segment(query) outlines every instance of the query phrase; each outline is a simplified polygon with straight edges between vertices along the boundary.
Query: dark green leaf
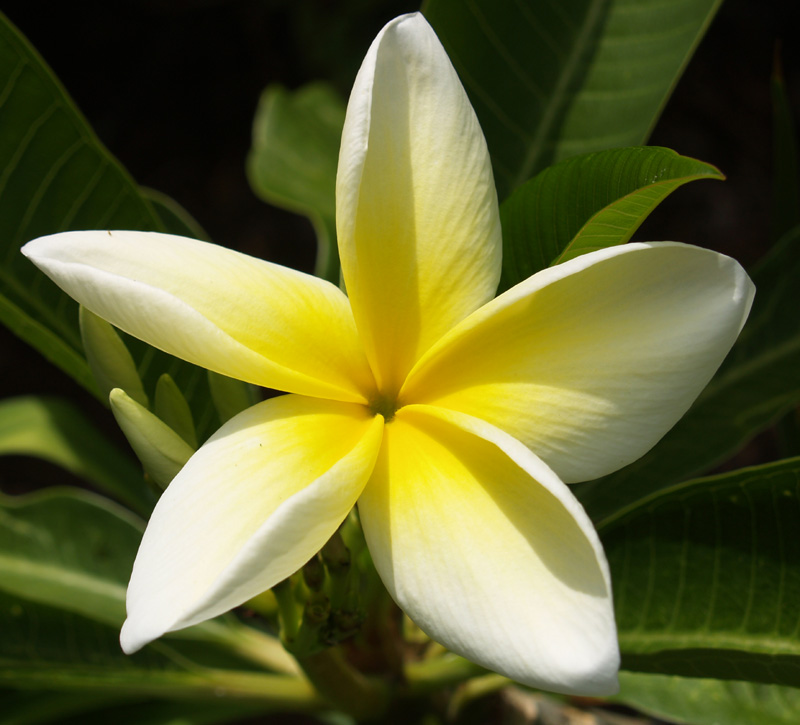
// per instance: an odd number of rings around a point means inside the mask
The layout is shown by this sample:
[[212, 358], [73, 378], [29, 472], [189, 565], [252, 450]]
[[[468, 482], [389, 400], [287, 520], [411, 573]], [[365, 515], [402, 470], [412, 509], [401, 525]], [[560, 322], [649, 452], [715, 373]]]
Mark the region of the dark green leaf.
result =
[[258, 715], [263, 717], [275, 709], [263, 704], [229, 701], [223, 698], [219, 702], [201, 701], [196, 702], [181, 700], [176, 702], [162, 701], [150, 701], [138, 703], [124, 703], [60, 721], [56, 725], [145, 725], [212, 725], [216, 723], [223, 725], [244, 722], [270, 722], [264, 719], [258, 720]]
[[[94, 394], [98, 393], [81, 350], [77, 306], [18, 252], [21, 245], [34, 238], [59, 231], [108, 228], [171, 231], [177, 215], [165, 212], [166, 202], [160, 202], [157, 210], [95, 136], [40, 56], [0, 13], [0, 153], [0, 321]], [[137, 342], [130, 347], [147, 387], [152, 391], [159, 374], [169, 372], [192, 404], [198, 427], [207, 435], [216, 425], [216, 417], [208, 397], [205, 372]], [[185, 231], [183, 222], [177, 232]]]
[[261, 197], [272, 204], [308, 216], [314, 226], [319, 241], [315, 274], [334, 283], [339, 284], [339, 264], [336, 243], [335, 208], [335, 183], [341, 135], [346, 107], [336, 92], [327, 85], [315, 83], [291, 92], [279, 86], [271, 86], [262, 95], [253, 125], [253, 142], [247, 163], [248, 174], [252, 188]]
[[76, 715], [81, 718], [85, 718], [87, 713], [112, 703], [118, 702], [120, 698], [107, 695], [94, 695], [87, 693], [39, 692], [0, 690], [0, 701], [3, 707], [2, 714], [2, 725], [44, 725], [50, 723], [61, 725]]
[[646, 455], [618, 472], [597, 480], [577, 485], [574, 490], [594, 520], [600, 522], [618, 510], [648, 496], [666, 486], [704, 472], [729, 457], [754, 435], [800, 403], [800, 327], [797, 316], [800, 305], [800, 286], [796, 281], [800, 276], [800, 227], [782, 239], [752, 275], [757, 291], [750, 317], [735, 346], [717, 374], [682, 420]]
[[506, 289], [550, 265], [599, 249], [627, 242], [639, 226], [660, 202], [681, 185], [693, 180], [706, 178], [723, 179], [716, 168], [666, 149], [655, 147], [635, 147], [597, 152], [568, 159], [546, 169], [515, 191], [501, 206], [503, 233], [503, 270], [500, 289]]
[[143, 384], [130, 351], [118, 332], [112, 325], [83, 306], [79, 306], [79, 323], [84, 354], [91, 370], [96, 384], [102, 396], [106, 399], [115, 388], [120, 388], [145, 407], [149, 407], [149, 398], [144, 389]]
[[75, 408], [66, 401], [36, 397], [20, 397], [0, 401], [0, 455], [26, 455], [42, 458], [62, 467], [94, 484], [97, 488], [118, 499], [142, 515], [147, 515], [152, 508], [155, 499], [146, 489], [139, 467], [112, 444]]
[[212, 398], [221, 422], [223, 423], [249, 407], [256, 404], [259, 400], [256, 387], [252, 385], [208, 370], [208, 382]]
[[[321, 704], [305, 680], [290, 676], [205, 666], [186, 656], [183, 643], [154, 643], [133, 655], [124, 655], [119, 646], [117, 630], [60, 608], [21, 599], [0, 591], [0, 684], [0, 688], [91, 693], [103, 696], [149, 697], [219, 701], [222, 696], [230, 701], [243, 700], [263, 703], [274, 709], [314, 710]], [[206, 647], [199, 655], [208, 654]]]
[[[27, 602], [51, 606], [113, 628], [117, 633], [125, 617], [125, 591], [143, 530], [141, 521], [120, 507], [98, 496], [81, 490], [50, 488], [37, 493], [19, 497], [0, 496], [0, 590]], [[228, 617], [203, 623], [168, 635], [173, 638], [221, 644], [230, 650], [277, 671], [296, 672], [296, 667], [274, 639], [242, 625]]]
[[142, 523], [121, 508], [94, 495], [84, 491], [52, 488], [24, 497], [0, 497], [0, 513], [3, 523], [0, 530], [0, 590], [33, 602], [56, 605], [60, 608], [118, 628], [125, 618], [124, 598], [127, 581], [141, 537]]
[[197, 450], [198, 444], [192, 414], [188, 403], [178, 387], [169, 375], [165, 374], [159, 378], [156, 387], [154, 405], [154, 413], [183, 439], [192, 449]]
[[621, 511], [600, 529], [614, 584], [615, 606], [624, 669], [647, 672], [722, 679], [735, 679], [794, 686], [800, 685], [800, 548], [800, 459], [796, 458], [705, 479], [699, 479], [676, 485]]
[[637, 0], [565, 0], [556, 3], [527, 0], [511, 3], [484, 0], [426, 0], [423, 10], [443, 43], [470, 96], [486, 136], [501, 200], [544, 167], [574, 155], [615, 147], [640, 145], [645, 142], [676, 82], [722, 0]]
[[800, 707], [800, 689], [795, 688], [736, 681], [727, 681], [625, 672], [620, 672], [621, 692], [612, 699], [632, 706], [648, 714], [688, 725], [795, 725]]

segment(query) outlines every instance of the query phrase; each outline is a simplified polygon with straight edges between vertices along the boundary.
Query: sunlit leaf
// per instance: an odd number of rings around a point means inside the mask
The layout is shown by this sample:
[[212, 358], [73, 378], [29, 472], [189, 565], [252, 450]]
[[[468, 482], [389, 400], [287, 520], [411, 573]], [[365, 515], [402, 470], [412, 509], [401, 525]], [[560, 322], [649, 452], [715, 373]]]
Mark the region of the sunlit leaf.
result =
[[119, 647], [117, 630], [90, 619], [56, 607], [21, 599], [0, 590], [0, 627], [4, 634], [0, 641], [0, 688], [80, 693], [89, 692], [102, 696], [117, 695], [137, 698], [192, 699], [219, 699], [222, 694], [231, 698], [263, 703], [270, 709], [314, 710], [321, 704], [306, 681], [300, 678], [226, 667], [236, 660], [222, 660], [221, 666], [210, 666], [206, 661], [218, 658], [221, 651], [211, 652], [207, 646], [193, 651], [191, 657], [187, 656], [189, 642], [158, 642], [133, 655], [124, 655]]
[[800, 707], [800, 688], [772, 685], [767, 685], [738, 681], [728, 681], [635, 673], [622, 671], [620, 675], [621, 692], [612, 699], [630, 705], [648, 714], [674, 722], [691, 725], [795, 725]]
[[489, 0], [427, 0], [422, 8], [448, 52], [472, 100], [488, 142], [501, 200], [544, 167], [571, 156], [609, 148], [644, 144], [676, 82], [722, 0], [584, 0], [496, 2]]
[[314, 226], [318, 242], [316, 274], [334, 283], [339, 284], [339, 264], [336, 243], [335, 210], [335, 181], [341, 135], [346, 107], [337, 93], [327, 85], [314, 83], [292, 92], [280, 86], [270, 86], [262, 95], [254, 121], [252, 146], [247, 162], [248, 175], [253, 190], [269, 203], [308, 216]]
[[[17, 497], [0, 495], [0, 591], [22, 602], [52, 607], [60, 612], [64, 622], [74, 615], [112, 629], [115, 639], [115, 652], [119, 646], [116, 638], [125, 616], [125, 591], [144, 526], [143, 522], [122, 508], [99, 496], [75, 489], [49, 488], [36, 493]], [[263, 664], [271, 661], [278, 671], [294, 671], [294, 665], [275, 640], [226, 618], [206, 622], [168, 635], [172, 638], [220, 644], [235, 652], [254, 657]], [[260, 647], [262, 654], [254, 653]]]
[[[161, 198], [156, 207], [101, 144], [41, 58], [5, 17], [0, 14], [0, 189], [0, 321], [91, 392], [99, 394], [81, 350], [77, 306], [18, 252], [21, 245], [34, 238], [59, 231], [87, 229], [129, 229], [185, 232], [187, 225], [178, 212]], [[131, 352], [150, 393], [159, 374], [168, 371], [191, 402], [198, 426], [207, 436], [218, 422], [208, 399], [205, 372], [135, 341], [131, 343]]]
[[515, 191], [500, 207], [503, 230], [503, 269], [501, 288], [506, 289], [546, 267], [598, 249], [627, 242], [655, 207], [677, 188], [691, 181], [704, 178], [721, 179], [722, 175], [712, 166], [660, 147], [636, 147], [597, 152], [568, 159], [546, 169]]
[[24, 455], [42, 458], [63, 468], [93, 484], [99, 489], [123, 502], [139, 513], [145, 515], [151, 510], [155, 500], [145, 487], [139, 467], [106, 438], [79, 410], [66, 401], [40, 397], [19, 397], [0, 401], [0, 455]]
[[800, 578], [800, 457], [705, 479], [698, 479], [671, 487], [619, 513], [599, 529], [611, 568], [623, 668], [637, 671], [721, 679], [736, 679], [795, 686], [800, 686], [800, 610], [797, 606]]

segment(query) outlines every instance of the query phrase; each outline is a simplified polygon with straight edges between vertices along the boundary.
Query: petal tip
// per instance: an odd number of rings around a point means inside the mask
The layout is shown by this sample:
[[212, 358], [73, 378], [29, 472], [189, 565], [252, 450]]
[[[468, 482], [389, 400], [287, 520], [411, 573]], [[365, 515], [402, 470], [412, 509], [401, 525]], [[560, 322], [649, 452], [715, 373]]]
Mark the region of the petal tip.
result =
[[34, 263], [39, 259], [46, 256], [45, 250], [47, 243], [48, 237], [40, 237], [26, 243], [20, 248], [20, 252]]
[[130, 655], [138, 651], [143, 647], [154, 639], [153, 637], [142, 636], [142, 632], [135, 628], [130, 617], [123, 623], [120, 635], [120, 644], [122, 649], [125, 654]]

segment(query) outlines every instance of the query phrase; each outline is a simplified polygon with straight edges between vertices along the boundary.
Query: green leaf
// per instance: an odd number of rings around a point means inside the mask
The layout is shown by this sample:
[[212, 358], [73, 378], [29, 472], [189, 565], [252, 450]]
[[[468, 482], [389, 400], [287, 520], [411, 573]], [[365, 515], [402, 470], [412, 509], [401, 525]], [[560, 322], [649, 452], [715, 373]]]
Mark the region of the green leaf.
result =
[[259, 400], [256, 387], [247, 383], [208, 370], [208, 381], [213, 401], [221, 422], [226, 422], [240, 412], [256, 404]]
[[117, 422], [144, 469], [161, 489], [165, 489], [188, 461], [195, 451], [181, 435], [160, 418], [137, 402], [120, 389], [114, 389], [109, 397], [113, 413]]
[[636, 147], [596, 152], [568, 159], [546, 169], [515, 191], [500, 207], [503, 230], [503, 270], [500, 288], [506, 289], [550, 265], [562, 262], [588, 252], [627, 242], [655, 207], [677, 188], [690, 181], [707, 178], [720, 179], [724, 178], [715, 167], [658, 147]]
[[797, 606], [800, 578], [800, 458], [796, 458], [676, 485], [635, 504], [608, 521], [599, 531], [611, 569], [623, 668], [636, 671], [800, 686], [800, 610]]
[[53, 604], [64, 610], [116, 627], [125, 620], [125, 592], [134, 557], [141, 539], [142, 525], [140, 521], [120, 508], [95, 495], [75, 489], [53, 489], [22, 497], [0, 496], [0, 590], [40, 604]]
[[[85, 718], [87, 713], [119, 701], [118, 697], [106, 695], [95, 695], [82, 693], [36, 692], [0, 690], [0, 700], [3, 704], [2, 725], [44, 725], [48, 723], [62, 725], [74, 716]], [[84, 724], [92, 721], [83, 719]]]
[[634, 707], [648, 714], [674, 722], [693, 725], [795, 725], [800, 707], [800, 689], [735, 681], [724, 681], [708, 679], [620, 672], [620, 693], [611, 699]]
[[181, 700], [176, 702], [162, 701], [149, 701], [138, 703], [125, 703], [101, 709], [89, 714], [58, 721], [57, 725], [131, 725], [212, 725], [216, 723], [223, 725], [244, 722], [267, 722], [257, 716], [263, 716], [275, 709], [262, 704], [223, 701], [218, 702], [206, 701], [193, 702]]
[[[32, 634], [36, 634], [36, 618], [42, 616], [39, 607], [54, 611], [48, 617], [59, 641], [72, 642], [71, 622], [81, 620], [85, 639], [77, 651], [96, 654], [94, 630], [106, 632], [101, 639], [113, 641], [113, 653], [119, 652], [118, 633], [125, 616], [125, 591], [143, 530], [141, 521], [123, 509], [100, 497], [81, 490], [52, 488], [20, 497], [0, 496], [0, 592], [6, 592], [14, 603], [0, 606], [0, 616], [20, 616], [31, 617]], [[234, 657], [238, 663], [245, 660], [278, 672], [297, 673], [297, 666], [274, 638], [239, 623], [233, 618], [220, 618], [166, 635], [172, 639], [186, 641], [170, 645], [170, 653], [178, 646], [183, 654], [190, 650], [193, 659], [210, 658], [217, 662], [224, 651], [226, 661]], [[37, 642], [24, 643], [25, 635], [20, 633], [16, 649], [36, 654]], [[0, 662], [4, 655], [0, 642]], [[67, 658], [68, 651], [57, 656]], [[0, 631], [7, 631], [0, 622]]]
[[84, 352], [99, 391], [107, 399], [113, 388], [120, 388], [145, 407], [149, 406], [149, 401], [130, 352], [115, 328], [109, 323], [96, 315], [83, 306], [79, 306], [79, 323]]
[[203, 701], [219, 701], [222, 696], [231, 703], [240, 700], [262, 703], [269, 709], [311, 711], [323, 705], [306, 680], [294, 676], [267, 674], [241, 669], [227, 669], [206, 666], [187, 657], [180, 642], [170, 643], [156, 642], [134, 655], [124, 655], [119, 646], [117, 630], [82, 616], [55, 607], [19, 599], [0, 590], [0, 673], [0, 688], [88, 693], [99, 695]]
[[681, 421], [645, 456], [617, 472], [597, 480], [576, 485], [573, 490], [594, 520], [600, 523], [620, 509], [671, 484], [704, 472], [727, 459], [747, 441], [800, 403], [800, 327], [797, 323], [797, 311], [800, 307], [800, 286], [796, 282], [800, 274], [800, 226], [784, 237], [751, 275], [757, 290], [750, 317], [733, 349], [716, 375]]
[[[87, 229], [126, 229], [171, 231], [177, 215], [166, 213], [167, 203], [160, 203], [157, 210], [97, 138], [39, 55], [0, 13], [0, 111], [3, 122], [0, 137], [0, 321], [95, 395], [100, 395], [81, 350], [77, 305], [18, 252], [21, 245], [34, 238], [61, 231]], [[168, 371], [189, 399], [199, 428], [207, 435], [218, 423], [208, 397], [205, 372], [138, 342], [128, 345], [146, 386], [152, 390], [159, 375]]]
[[41, 458], [60, 466], [93, 484], [99, 489], [123, 502], [139, 513], [145, 515], [152, 509], [154, 499], [145, 488], [139, 468], [130, 459], [109, 442], [81, 412], [66, 401], [39, 397], [20, 397], [0, 401], [0, 455], [25, 455]]
[[541, 169], [571, 156], [609, 148], [644, 144], [682, 72], [722, 0], [564, 0], [555, 3], [530, 0], [509, 3], [486, 0], [426, 0], [423, 9], [447, 51], [466, 88], [486, 136], [501, 200]]
[[164, 373], [157, 381], [154, 405], [154, 413], [173, 430], [195, 451], [198, 446], [197, 437], [190, 407], [183, 394], [169, 375]]
[[316, 231], [318, 246], [315, 274], [339, 285], [339, 264], [336, 243], [335, 208], [335, 183], [339, 149], [346, 105], [332, 87], [315, 82], [292, 92], [278, 86], [270, 86], [262, 94], [254, 121], [252, 147], [246, 163], [251, 186], [260, 197], [272, 204], [309, 217]]

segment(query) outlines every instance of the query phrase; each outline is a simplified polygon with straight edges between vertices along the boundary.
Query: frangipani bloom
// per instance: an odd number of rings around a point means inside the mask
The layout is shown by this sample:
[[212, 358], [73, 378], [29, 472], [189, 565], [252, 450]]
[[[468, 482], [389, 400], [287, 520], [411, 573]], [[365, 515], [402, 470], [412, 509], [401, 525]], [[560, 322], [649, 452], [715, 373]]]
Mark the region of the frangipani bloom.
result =
[[42, 238], [28, 244], [24, 252], [68, 293], [98, 315], [158, 348], [220, 373], [288, 393], [255, 405], [227, 422], [187, 463], [156, 505], [133, 569], [121, 642], [132, 653], [151, 640], [225, 612], [291, 575], [319, 550], [356, 504], [375, 565], [390, 594], [420, 627], [453, 651], [523, 683], [562, 692], [601, 694], [614, 691], [619, 661], [608, 568], [598, 537], [583, 509], [564, 484], [608, 474], [642, 455], [679, 419], [716, 370], [745, 322], [753, 287], [737, 262], [710, 251], [674, 243], [630, 244], [587, 254], [537, 274], [493, 300], [501, 265], [501, 233], [489, 157], [479, 124], [445, 52], [421, 14], [391, 21], [373, 42], [354, 85], [343, 132], [336, 191], [338, 241], [347, 294], [325, 281], [209, 244], [164, 234], [133, 232], [74, 232]]

